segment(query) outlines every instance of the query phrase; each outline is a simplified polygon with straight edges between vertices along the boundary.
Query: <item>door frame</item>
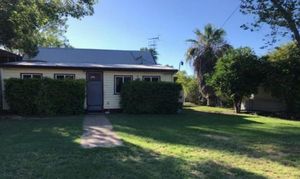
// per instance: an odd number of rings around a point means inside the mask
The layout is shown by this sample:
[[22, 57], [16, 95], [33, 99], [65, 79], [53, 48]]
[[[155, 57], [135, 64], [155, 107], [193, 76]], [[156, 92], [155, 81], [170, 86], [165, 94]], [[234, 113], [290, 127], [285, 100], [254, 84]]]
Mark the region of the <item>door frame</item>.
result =
[[[97, 110], [100, 111], [104, 111], [104, 90], [103, 71], [99, 71], [89, 70], [91, 71], [86, 71], [86, 107], [87, 109], [85, 110], [89, 111], [88, 106], [89, 108], [88, 102], [89, 104], [88, 99], [88, 81], [89, 83], [88, 73], [97, 73], [101, 74], [101, 79], [100, 77], [102, 85], [102, 89], [100, 89], [102, 94], [102, 101], [101, 110]], [[92, 109], [91, 111], [93, 111]]]

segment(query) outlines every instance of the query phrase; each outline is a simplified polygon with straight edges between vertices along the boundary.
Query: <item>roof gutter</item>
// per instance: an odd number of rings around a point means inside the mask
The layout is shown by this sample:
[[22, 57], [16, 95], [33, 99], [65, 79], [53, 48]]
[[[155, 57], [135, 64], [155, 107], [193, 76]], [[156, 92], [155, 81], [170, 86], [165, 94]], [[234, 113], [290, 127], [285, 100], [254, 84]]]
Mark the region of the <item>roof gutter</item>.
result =
[[26, 65], [6, 64], [0, 64], [0, 67], [13, 68], [32, 68], [37, 69], [35, 68], [52, 69], [69, 69], [88, 70], [96, 70], [115, 71], [138, 71], [157, 72], [168, 72], [175, 73], [179, 71], [176, 69], [159, 69], [141, 68], [126, 68], [108, 67], [87, 67], [69, 66], [52, 66], [36, 65], [32, 66]]

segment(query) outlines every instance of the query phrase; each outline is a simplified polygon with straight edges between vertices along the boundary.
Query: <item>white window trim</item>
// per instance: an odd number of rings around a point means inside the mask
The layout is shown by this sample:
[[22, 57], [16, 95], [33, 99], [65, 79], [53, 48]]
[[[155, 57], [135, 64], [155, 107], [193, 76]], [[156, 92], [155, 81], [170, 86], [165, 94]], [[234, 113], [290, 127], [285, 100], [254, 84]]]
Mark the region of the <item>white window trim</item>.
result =
[[150, 78], [150, 82], [154, 82], [151, 80], [154, 78], [158, 78], [158, 81], [161, 81], [161, 76], [143, 76], [142, 78], [144, 82], [145, 77], [146, 78]]
[[43, 76], [43, 74], [41, 73], [20, 73], [21, 80], [22, 79], [24, 79], [24, 75], [30, 75], [31, 76], [30, 79], [32, 79], [34, 75], [39, 75], [41, 79]]
[[75, 79], [76, 75], [74, 74], [69, 74], [59, 73], [55, 73], [54, 75], [54, 79], [57, 79], [58, 74], [60, 76], [64, 76], [64, 79], [66, 79], [66, 76], [73, 76], [73, 79]]
[[133, 76], [131, 75], [115, 75], [114, 78], [114, 95], [118, 95], [121, 93], [116, 91], [117, 89], [116, 83], [116, 79], [117, 77], [121, 77], [122, 79], [122, 83], [124, 83], [125, 76], [126, 77], [130, 77], [132, 82], [133, 78]]

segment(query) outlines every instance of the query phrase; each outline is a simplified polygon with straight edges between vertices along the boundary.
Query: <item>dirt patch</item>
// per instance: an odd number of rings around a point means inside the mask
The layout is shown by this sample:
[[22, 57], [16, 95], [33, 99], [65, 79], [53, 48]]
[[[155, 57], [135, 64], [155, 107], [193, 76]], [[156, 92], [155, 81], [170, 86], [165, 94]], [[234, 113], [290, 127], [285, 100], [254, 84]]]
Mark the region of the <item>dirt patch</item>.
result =
[[85, 117], [83, 127], [84, 131], [80, 142], [82, 147], [85, 148], [89, 148], [102, 147], [107, 148], [121, 146], [122, 142], [115, 132], [112, 130], [112, 126], [108, 119], [103, 115], [88, 115], [86, 116]]
[[204, 136], [212, 139], [219, 140], [224, 140], [225, 141], [230, 140], [230, 138], [225, 136], [214, 135], [210, 134], [206, 134], [202, 136]]

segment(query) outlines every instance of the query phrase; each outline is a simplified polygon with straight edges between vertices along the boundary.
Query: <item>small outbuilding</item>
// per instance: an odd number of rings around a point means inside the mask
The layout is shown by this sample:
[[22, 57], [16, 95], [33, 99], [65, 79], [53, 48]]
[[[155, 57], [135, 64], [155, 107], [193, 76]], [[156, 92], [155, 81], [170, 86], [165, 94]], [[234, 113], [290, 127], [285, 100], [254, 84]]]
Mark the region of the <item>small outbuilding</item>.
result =
[[252, 111], [271, 112], [282, 112], [286, 111], [286, 106], [283, 101], [279, 99], [274, 97], [262, 87], [260, 87], [258, 88], [258, 92], [257, 94], [253, 94], [251, 97], [243, 101], [241, 105], [241, 109], [245, 111], [254, 112]]

